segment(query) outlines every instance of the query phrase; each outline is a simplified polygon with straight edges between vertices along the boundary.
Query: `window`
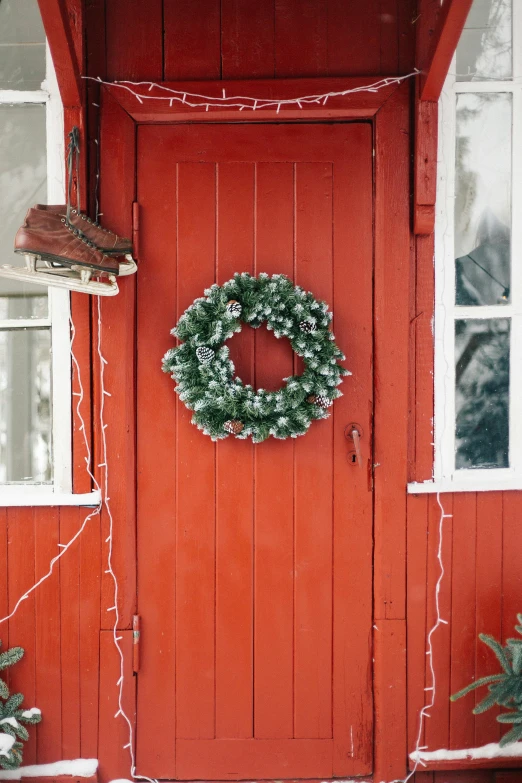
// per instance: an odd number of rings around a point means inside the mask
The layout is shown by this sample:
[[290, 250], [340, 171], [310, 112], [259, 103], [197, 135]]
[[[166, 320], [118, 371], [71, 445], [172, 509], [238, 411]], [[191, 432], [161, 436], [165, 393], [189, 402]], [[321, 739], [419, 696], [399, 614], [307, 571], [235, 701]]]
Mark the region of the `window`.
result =
[[452, 490], [467, 489], [522, 488], [522, 220], [512, 218], [522, 212], [522, 3], [511, 0], [474, 0], [439, 106], [439, 168], [435, 254], [436, 272], [435, 345], [435, 484]]
[[[67, 291], [46, 288], [0, 278], [0, 506], [8, 503], [10, 498], [25, 498], [27, 504], [37, 504], [36, 496], [71, 492], [71, 395], [69, 339], [69, 299]], [[12, 253], [14, 234], [23, 221], [27, 208], [35, 203], [64, 203], [63, 114], [55, 77], [36, 0], [0, 0], [0, 263], [23, 264], [25, 259]]]

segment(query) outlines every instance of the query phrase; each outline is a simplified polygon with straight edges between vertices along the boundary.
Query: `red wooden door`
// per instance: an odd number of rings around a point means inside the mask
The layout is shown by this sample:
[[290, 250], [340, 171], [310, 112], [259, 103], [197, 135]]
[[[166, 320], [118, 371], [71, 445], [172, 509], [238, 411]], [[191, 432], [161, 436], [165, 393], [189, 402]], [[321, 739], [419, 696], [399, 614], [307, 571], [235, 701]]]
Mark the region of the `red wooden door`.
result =
[[[370, 435], [372, 404], [372, 143], [369, 123], [337, 124], [154, 125], [138, 126], [138, 198], [140, 205], [140, 265], [138, 285], [138, 597], [142, 626], [142, 663], [138, 678], [137, 772], [157, 778], [210, 780], [332, 777], [371, 771], [371, 585], [372, 497], [370, 481]], [[346, 378], [330, 419], [313, 423], [305, 437], [281, 442], [271, 439], [257, 446], [230, 438], [216, 445], [190, 424], [190, 413], [173, 393], [173, 381], [159, 369], [163, 353], [174, 344], [169, 332], [188, 305], [215, 281], [222, 284], [237, 271], [283, 273], [333, 306], [335, 334], [354, 376]], [[261, 388], [276, 389], [292, 370], [294, 359], [289, 343], [247, 326], [229, 342], [239, 376]], [[344, 429], [352, 421], [363, 427], [362, 467], [352, 465]]]

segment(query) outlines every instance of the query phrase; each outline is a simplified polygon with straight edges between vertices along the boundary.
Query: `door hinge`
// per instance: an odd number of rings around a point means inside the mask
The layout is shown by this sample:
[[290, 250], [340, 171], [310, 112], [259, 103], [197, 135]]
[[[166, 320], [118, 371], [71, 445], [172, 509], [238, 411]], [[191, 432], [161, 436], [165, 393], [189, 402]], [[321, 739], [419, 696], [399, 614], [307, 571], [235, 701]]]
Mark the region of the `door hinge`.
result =
[[140, 248], [139, 243], [139, 203], [135, 200], [132, 205], [132, 231], [133, 253], [133, 258], [138, 261]]
[[140, 653], [141, 631], [141, 619], [139, 615], [134, 615], [133, 618], [132, 629], [133, 627], [133, 671], [135, 674], [139, 671], [140, 663]]

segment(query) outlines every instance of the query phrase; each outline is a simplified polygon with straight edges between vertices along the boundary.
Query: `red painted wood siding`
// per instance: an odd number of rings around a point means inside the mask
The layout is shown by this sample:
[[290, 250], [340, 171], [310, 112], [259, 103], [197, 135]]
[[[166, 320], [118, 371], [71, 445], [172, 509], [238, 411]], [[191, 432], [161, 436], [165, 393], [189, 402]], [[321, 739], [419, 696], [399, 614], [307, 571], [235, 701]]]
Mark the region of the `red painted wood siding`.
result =
[[[24, 659], [11, 670], [10, 679], [12, 691], [22, 690], [27, 707], [38, 706], [46, 718], [36, 729], [31, 729], [31, 739], [24, 751], [24, 764], [45, 763], [58, 760], [97, 756], [100, 592], [99, 521], [93, 518], [82, 536], [55, 569], [53, 576], [22, 604], [14, 618], [0, 629], [4, 649], [9, 645], [22, 645], [26, 652]], [[84, 509], [4, 509], [0, 510], [0, 551], [3, 579], [0, 607], [2, 617], [12, 610], [18, 598], [48, 571], [49, 562], [58, 552], [58, 543], [68, 541], [75, 533], [88, 512]]]
[[[519, 492], [467, 493], [440, 496], [444, 511], [454, 517], [444, 520], [442, 554], [445, 570], [441, 593], [441, 616], [450, 623], [439, 628], [433, 638], [437, 692], [435, 706], [430, 710], [431, 718], [425, 722], [426, 729], [423, 744], [429, 749], [474, 747], [499, 740], [501, 727], [495, 720], [495, 709], [473, 718], [470, 710], [485, 695], [482, 690], [450, 705], [449, 696], [473, 680], [498, 670], [497, 658], [477, 639], [478, 633], [488, 633], [502, 640], [513, 635], [517, 612], [521, 611], [522, 577], [516, 563], [522, 543], [520, 524], [522, 499]], [[436, 556], [440, 511], [435, 497], [417, 496], [408, 499], [408, 629], [409, 719], [409, 745], [413, 747], [418, 725], [417, 714], [428, 695], [423, 691], [430, 683], [425, 652], [427, 631], [434, 624], [434, 588], [439, 571]]]
[[107, 77], [113, 79], [186, 80], [396, 74], [411, 71], [414, 58], [415, 0], [368, 0], [363, 9], [359, 3], [339, 0], [197, 0], [149, 0], [146, 4], [138, 0], [106, 0], [106, 17]]

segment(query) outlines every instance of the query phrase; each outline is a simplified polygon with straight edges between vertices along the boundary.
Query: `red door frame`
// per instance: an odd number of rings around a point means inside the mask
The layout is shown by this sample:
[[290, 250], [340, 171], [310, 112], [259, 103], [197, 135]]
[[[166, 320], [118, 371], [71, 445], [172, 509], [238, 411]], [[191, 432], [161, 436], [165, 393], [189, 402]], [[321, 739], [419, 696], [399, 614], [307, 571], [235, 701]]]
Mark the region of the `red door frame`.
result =
[[[132, 206], [136, 191], [135, 148], [137, 123], [281, 121], [316, 121], [365, 119], [373, 122], [375, 155], [374, 330], [375, 398], [374, 417], [374, 475], [367, 478], [374, 483], [374, 712], [374, 780], [402, 777], [407, 769], [406, 715], [406, 587], [405, 570], [408, 391], [409, 296], [412, 259], [410, 241], [410, 155], [409, 84], [387, 86], [377, 92], [363, 92], [329, 100], [326, 106], [316, 104], [303, 107], [240, 113], [237, 109], [201, 110], [154, 100], [155, 87], [148, 94], [152, 98], [142, 103], [118, 85], [105, 86], [102, 91], [101, 150], [101, 206], [105, 222], [126, 235], [132, 230]], [[129, 478], [111, 491], [112, 505], [121, 508], [120, 523], [115, 530], [115, 558], [122, 576], [122, 628], [131, 628], [135, 591], [135, 456], [126, 461], [135, 432], [135, 357], [133, 325], [136, 317], [135, 280], [127, 280], [115, 300], [103, 304], [103, 329], [112, 334], [104, 353], [116, 376], [112, 388], [121, 388], [119, 421], [113, 424], [113, 438], [120, 438], [113, 461]], [[163, 86], [206, 95], [221, 95], [224, 88], [236, 94], [286, 98], [370, 85], [373, 79], [339, 78], [167, 84]], [[113, 762], [121, 777], [128, 764], [125, 751]]]

